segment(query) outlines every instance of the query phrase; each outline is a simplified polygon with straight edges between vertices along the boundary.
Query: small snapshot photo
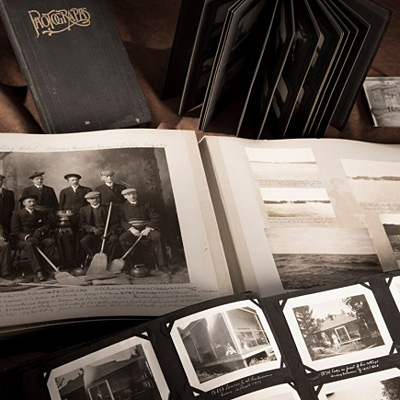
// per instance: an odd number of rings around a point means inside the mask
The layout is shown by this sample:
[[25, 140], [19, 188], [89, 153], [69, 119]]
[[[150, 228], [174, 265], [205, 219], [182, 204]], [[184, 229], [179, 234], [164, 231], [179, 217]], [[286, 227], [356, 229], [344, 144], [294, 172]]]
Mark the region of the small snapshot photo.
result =
[[260, 308], [253, 301], [246, 300], [216, 307], [176, 320], [171, 330], [171, 336], [180, 358], [191, 386], [204, 391], [208, 391], [227, 383], [254, 374], [279, 368], [281, 355], [266, 319]]
[[365, 96], [366, 96], [374, 127], [400, 127], [400, 77], [367, 77], [363, 85]]
[[65, 364], [51, 371], [47, 384], [51, 400], [126, 400], [141, 399], [166, 400], [169, 396], [169, 390], [157, 360], [151, 344], [148, 340], [133, 337]]
[[316, 370], [321, 370], [337, 366], [366, 360], [388, 355], [392, 344], [392, 340], [386, 326], [376, 301], [370, 289], [361, 285], [355, 285], [346, 287], [307, 295], [289, 299], [284, 306], [284, 313], [303, 362], [307, 366]]
[[235, 400], [301, 400], [296, 390], [292, 388], [288, 383], [279, 385], [260, 390], [235, 398]]
[[356, 399], [369, 400], [375, 400], [379, 399], [386, 400], [396, 400], [400, 399], [400, 373], [399, 369], [391, 369], [353, 378], [327, 384], [323, 386], [318, 397], [319, 400], [352, 400]]
[[390, 290], [394, 299], [399, 310], [400, 312], [400, 276], [396, 276], [398, 277], [394, 277], [390, 283]]

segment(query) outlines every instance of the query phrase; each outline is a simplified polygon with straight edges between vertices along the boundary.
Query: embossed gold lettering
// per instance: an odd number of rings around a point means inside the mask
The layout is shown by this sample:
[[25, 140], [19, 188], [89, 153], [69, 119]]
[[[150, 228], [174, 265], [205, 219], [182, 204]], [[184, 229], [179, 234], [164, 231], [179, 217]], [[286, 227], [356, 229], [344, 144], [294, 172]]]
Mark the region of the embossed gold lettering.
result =
[[37, 38], [41, 35], [46, 35], [51, 36], [66, 31], [70, 31], [73, 26], [86, 27], [90, 26], [91, 22], [91, 17], [89, 12], [86, 7], [80, 8], [72, 8], [69, 10], [61, 9], [63, 10], [52, 10], [46, 13], [41, 13], [36, 10], [31, 10], [27, 12], [34, 28]]

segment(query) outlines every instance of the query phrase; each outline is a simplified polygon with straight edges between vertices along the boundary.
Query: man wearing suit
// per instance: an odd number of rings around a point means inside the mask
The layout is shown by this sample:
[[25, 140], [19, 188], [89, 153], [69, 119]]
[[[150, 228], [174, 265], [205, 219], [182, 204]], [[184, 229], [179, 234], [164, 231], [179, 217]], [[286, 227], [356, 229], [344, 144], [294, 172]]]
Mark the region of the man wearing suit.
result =
[[7, 234], [9, 234], [11, 230], [11, 219], [13, 211], [15, 207], [15, 196], [13, 191], [7, 189], [3, 186], [6, 179], [4, 175], [0, 174], [0, 223]]
[[7, 234], [3, 226], [0, 223], [0, 267], [1, 277], [4, 279], [12, 279], [11, 276], [12, 276], [11, 269], [11, 250], [9, 242], [7, 240]]
[[11, 224], [11, 232], [16, 235], [18, 240], [16, 246], [18, 249], [22, 249], [26, 252], [30, 266], [36, 275], [36, 280], [41, 281], [46, 280], [42, 268], [42, 264], [47, 264], [35, 248], [39, 247], [47, 256], [50, 260], [55, 261], [55, 241], [48, 237], [50, 226], [47, 215], [35, 209], [38, 198], [36, 195], [27, 195], [21, 197], [19, 200], [24, 208], [13, 213]]
[[[84, 232], [84, 236], [80, 242], [83, 247], [90, 256], [92, 257], [100, 251], [103, 238], [105, 233], [105, 229], [109, 207], [105, 205], [101, 204], [101, 197], [99, 192], [95, 191], [91, 191], [85, 195], [85, 198], [89, 204], [79, 210], [79, 226]], [[119, 222], [117, 213], [112, 208], [111, 212], [108, 229], [106, 233], [105, 252], [108, 254], [109, 260], [112, 260], [118, 243], [118, 236]]]
[[[80, 181], [81, 177], [79, 174], [71, 173], [64, 176], [64, 178], [69, 182], [69, 187], [65, 188], [60, 191], [60, 210], [68, 210], [72, 211], [74, 217], [76, 214], [76, 222], [78, 222], [79, 210], [83, 207], [87, 205], [87, 200], [86, 202], [85, 195], [93, 190], [91, 188], [80, 185]], [[72, 219], [75, 220], [75, 218]]]
[[105, 183], [99, 186], [94, 190], [100, 192], [102, 204], [107, 205], [111, 202], [114, 204], [121, 204], [125, 202], [124, 196], [120, 193], [127, 187], [116, 183], [114, 181], [115, 172], [111, 170], [100, 171], [101, 180]]
[[[120, 237], [120, 243], [125, 252], [132, 245], [140, 235], [141, 237], [136, 254], [136, 258], [140, 257], [142, 263], [145, 257], [146, 246], [150, 245], [156, 257], [157, 264], [162, 271], [171, 274], [172, 270], [168, 267], [163, 240], [160, 231], [160, 216], [151, 205], [147, 203], [143, 203], [138, 200], [137, 192], [135, 188], [129, 188], [122, 191], [122, 195], [126, 198], [126, 202], [119, 207], [121, 222], [121, 226], [124, 230]], [[133, 255], [130, 260], [135, 260]]]
[[53, 188], [43, 184], [44, 179], [43, 175], [46, 173], [42, 172], [33, 172], [29, 177], [33, 184], [23, 190], [22, 197], [25, 197], [29, 195], [37, 196], [38, 200], [37, 199], [36, 209], [41, 211], [47, 214], [52, 214], [57, 210], [59, 206], [58, 202], [57, 197]]

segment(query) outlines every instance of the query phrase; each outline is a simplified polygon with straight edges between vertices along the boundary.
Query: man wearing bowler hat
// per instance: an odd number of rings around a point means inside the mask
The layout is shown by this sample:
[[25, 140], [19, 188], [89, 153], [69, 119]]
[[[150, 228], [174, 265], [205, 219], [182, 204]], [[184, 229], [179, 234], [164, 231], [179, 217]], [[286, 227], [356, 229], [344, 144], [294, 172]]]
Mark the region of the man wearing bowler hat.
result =
[[4, 183], [6, 179], [5, 175], [0, 174], [0, 223], [2, 226], [4, 231], [9, 235], [11, 228], [11, 219], [13, 211], [15, 207], [15, 196], [13, 191], [9, 190], [4, 187]]
[[[91, 191], [85, 195], [85, 199], [89, 204], [81, 208], [79, 212], [79, 226], [84, 232], [84, 236], [80, 242], [87, 254], [88, 254], [92, 257], [100, 251], [102, 241], [104, 236], [109, 207], [105, 205], [101, 204], [101, 194], [97, 191]], [[105, 253], [107, 253], [110, 260], [114, 259], [114, 255], [118, 241], [119, 220], [116, 210], [112, 208], [109, 222], [108, 231], [106, 232]]]
[[[156, 261], [161, 271], [171, 274], [172, 270], [168, 267], [163, 240], [160, 231], [160, 216], [150, 204], [139, 201], [136, 188], [127, 188], [122, 191], [122, 195], [126, 198], [126, 202], [119, 207], [121, 222], [121, 226], [124, 230], [120, 237], [120, 242], [124, 251], [127, 251], [140, 235], [141, 239], [138, 245], [138, 251], [136, 251], [136, 257], [140, 257], [142, 262], [145, 258], [146, 246], [150, 245], [155, 255]], [[132, 261], [134, 256], [130, 257]]]
[[12, 233], [17, 236], [17, 241], [16, 248], [25, 250], [31, 269], [35, 273], [37, 281], [42, 281], [46, 279], [43, 272], [42, 265], [46, 265], [47, 263], [35, 248], [39, 247], [45, 254], [53, 263], [56, 257], [55, 250], [55, 241], [48, 237], [50, 226], [48, 220], [48, 216], [40, 211], [36, 210], [36, 204], [38, 200], [38, 195], [27, 194], [29, 195], [22, 196], [19, 200], [23, 208], [13, 213], [11, 224]]
[[38, 199], [36, 205], [36, 209], [48, 214], [53, 213], [57, 210], [59, 206], [58, 202], [57, 197], [53, 188], [43, 184], [45, 172], [36, 171], [30, 175], [29, 178], [32, 182], [31, 186], [27, 187], [23, 190], [22, 197], [26, 196], [31, 195], [37, 196]]
[[120, 193], [127, 187], [116, 183], [114, 181], [115, 172], [111, 170], [105, 170], [100, 172], [101, 179], [104, 183], [96, 188], [96, 191], [100, 192], [102, 204], [108, 205], [111, 201], [114, 204], [121, 204], [125, 202], [124, 196]]
[[69, 173], [64, 176], [64, 179], [68, 181], [69, 186], [67, 188], [63, 188], [60, 192], [60, 210], [70, 210], [74, 215], [78, 215], [80, 209], [88, 204], [85, 198], [86, 194], [92, 191], [92, 189], [88, 187], [80, 185], [81, 175], [74, 173]]

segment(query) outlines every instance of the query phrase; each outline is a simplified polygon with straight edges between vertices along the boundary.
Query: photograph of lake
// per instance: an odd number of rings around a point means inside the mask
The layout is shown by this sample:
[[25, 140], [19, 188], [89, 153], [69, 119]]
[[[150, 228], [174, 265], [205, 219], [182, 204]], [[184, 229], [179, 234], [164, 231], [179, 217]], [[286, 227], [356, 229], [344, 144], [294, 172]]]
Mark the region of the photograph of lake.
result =
[[260, 186], [271, 187], [322, 187], [321, 175], [313, 154], [311, 149], [303, 149], [299, 148], [289, 149], [262, 149], [246, 148], [247, 153], [254, 176], [257, 182]]
[[303, 289], [343, 281], [360, 278], [369, 275], [381, 273], [382, 269], [368, 232], [365, 228], [324, 228], [268, 228], [266, 232], [276, 266], [285, 290], [294, 289]]
[[350, 185], [356, 199], [361, 203], [367, 202], [370, 203], [400, 203], [400, 199], [398, 194], [400, 190], [400, 163], [390, 162], [367, 161], [357, 160], [341, 160], [344, 169]]
[[286, 218], [302, 218], [306, 219], [323, 218], [335, 218], [335, 213], [326, 190], [322, 188], [260, 188], [261, 195], [263, 200], [268, 217], [273, 218], [277, 217]]

